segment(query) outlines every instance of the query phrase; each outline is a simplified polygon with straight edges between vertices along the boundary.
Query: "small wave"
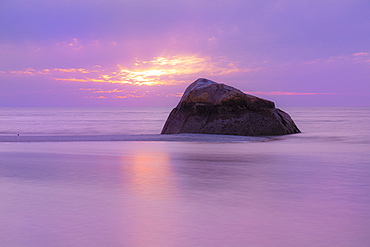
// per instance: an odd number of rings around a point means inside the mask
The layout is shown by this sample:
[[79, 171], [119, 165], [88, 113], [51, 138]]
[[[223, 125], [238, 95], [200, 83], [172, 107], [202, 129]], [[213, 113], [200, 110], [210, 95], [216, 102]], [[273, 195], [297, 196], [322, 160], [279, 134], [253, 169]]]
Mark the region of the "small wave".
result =
[[364, 144], [370, 144], [370, 140], [367, 135], [360, 135], [344, 133], [332, 134], [332, 135], [324, 133], [302, 133], [298, 135], [293, 135], [276, 137], [276, 139], [280, 139], [280, 140], [288, 138], [291, 140], [299, 141], [308, 142], [328, 143], [329, 146], [332, 143], [343, 143]]
[[116, 141], [129, 141], [152, 142], [216, 142], [227, 143], [240, 142], [255, 142], [268, 141], [272, 139], [268, 137], [233, 136], [229, 135], [221, 135], [199, 134], [172, 134], [170, 135], [152, 134], [150, 135], [76, 135], [54, 136], [24, 136], [12, 135], [0, 136], [0, 142], [93, 142]]

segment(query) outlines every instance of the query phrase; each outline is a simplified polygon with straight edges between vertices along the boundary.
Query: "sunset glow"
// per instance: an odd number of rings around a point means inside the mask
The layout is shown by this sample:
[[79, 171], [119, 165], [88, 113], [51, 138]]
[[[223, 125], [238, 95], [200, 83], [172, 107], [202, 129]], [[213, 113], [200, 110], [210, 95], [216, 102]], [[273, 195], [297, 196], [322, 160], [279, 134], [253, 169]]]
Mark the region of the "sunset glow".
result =
[[285, 95], [285, 96], [294, 95], [312, 95], [331, 94], [335, 94], [333, 93], [316, 93], [298, 92], [286, 92], [276, 91], [266, 92], [260, 91], [257, 91], [253, 92], [245, 92], [243, 93], [250, 94], [255, 95], [253, 94], [260, 95], [276, 95], [280, 96]]
[[206, 57], [194, 56], [175, 56], [166, 58], [164, 57], [156, 57], [148, 61], [142, 61], [138, 60], [132, 65], [126, 67], [122, 65], [117, 65], [113, 68], [103, 68], [98, 65], [90, 69], [80, 68], [69, 68], [65, 69], [59, 68], [49, 68], [41, 70], [36, 70], [32, 68], [16, 71], [9, 71], [10, 74], [20, 74], [32, 76], [43, 75], [58, 81], [75, 82], [90, 82], [113, 83], [137, 85], [137, 86], [144, 85], [148, 86], [157, 85], [166, 85], [186, 83], [190, 82], [179, 77], [186, 78], [190, 76], [204, 75], [209, 76], [225, 75], [230, 73], [245, 72], [251, 70], [238, 68], [233, 64], [223, 64], [223, 60]]
[[334, 8], [332, 1], [323, 1], [319, 3], [308, 1], [294, 3], [290, 1], [233, 1], [229, 3], [205, 1], [178, 1], [174, 4], [169, 2], [107, 1], [60, 1], [54, 2], [42, 0], [33, 5], [16, 0], [2, 3], [0, 10], [0, 26], [2, 30], [0, 40], [0, 106], [118, 106], [153, 105], [154, 100], [159, 105], [172, 106], [176, 97], [185, 91], [185, 87], [200, 77], [230, 85], [244, 91], [290, 105], [357, 105], [365, 106], [370, 105], [370, 38], [365, 31], [369, 29], [368, 0], [353, 1], [347, 0], [336, 2]]
[[168, 192], [172, 190], [173, 185], [170, 178], [171, 172], [169, 163], [169, 159], [165, 152], [148, 152], [137, 150], [136, 149], [130, 159], [125, 158], [124, 161], [126, 165], [127, 160], [130, 164], [130, 168], [129, 166], [131, 176], [129, 180], [131, 186], [133, 190], [139, 194], [144, 197], [155, 197], [160, 198], [170, 196], [166, 194], [161, 194], [155, 193], [159, 191], [164, 191]]

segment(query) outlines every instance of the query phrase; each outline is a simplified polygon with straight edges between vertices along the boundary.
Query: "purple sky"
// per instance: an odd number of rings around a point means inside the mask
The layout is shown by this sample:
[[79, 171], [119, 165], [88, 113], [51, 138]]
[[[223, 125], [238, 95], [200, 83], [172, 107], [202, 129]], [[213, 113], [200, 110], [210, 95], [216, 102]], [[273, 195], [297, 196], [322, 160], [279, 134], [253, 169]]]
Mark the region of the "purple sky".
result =
[[43, 0], [0, 0], [0, 106], [174, 106], [188, 84], [201, 77], [228, 84], [251, 94], [272, 100], [279, 106], [370, 106], [370, 0], [226, 0], [61, 0], [57, 1]]

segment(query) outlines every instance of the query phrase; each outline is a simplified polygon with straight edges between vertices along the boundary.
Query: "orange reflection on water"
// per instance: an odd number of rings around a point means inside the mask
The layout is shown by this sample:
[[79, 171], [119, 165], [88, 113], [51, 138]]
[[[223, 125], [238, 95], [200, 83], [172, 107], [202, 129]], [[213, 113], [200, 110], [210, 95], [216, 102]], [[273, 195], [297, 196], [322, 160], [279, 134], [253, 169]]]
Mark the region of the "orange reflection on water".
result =
[[167, 214], [174, 215], [177, 211], [176, 200], [174, 200], [175, 191], [169, 158], [166, 151], [158, 150], [158, 146], [153, 147], [153, 145], [140, 143], [138, 147], [134, 147], [129, 156], [123, 159], [123, 169], [126, 176], [125, 183], [127, 181], [133, 196], [124, 202], [131, 204], [132, 211], [130, 217], [132, 220], [126, 227], [131, 227], [131, 233], [130, 246], [176, 246], [168, 236], [171, 231], [168, 226], [173, 226], [179, 220], [175, 217], [169, 218]]
[[138, 192], [143, 195], [147, 195], [159, 197], [169, 196], [169, 194], [173, 188], [171, 177], [170, 163], [166, 152], [160, 152], [141, 150], [137, 150], [132, 153], [132, 156], [129, 169], [130, 173], [130, 186], [134, 192]]

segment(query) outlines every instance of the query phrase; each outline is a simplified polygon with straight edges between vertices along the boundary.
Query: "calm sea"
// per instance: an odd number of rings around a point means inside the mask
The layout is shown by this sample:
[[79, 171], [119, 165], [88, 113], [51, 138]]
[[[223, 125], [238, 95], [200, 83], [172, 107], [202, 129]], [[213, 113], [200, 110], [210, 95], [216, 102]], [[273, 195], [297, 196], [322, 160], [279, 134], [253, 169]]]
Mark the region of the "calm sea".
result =
[[159, 134], [171, 108], [0, 108], [0, 135], [13, 135], [17, 134], [24, 135], [114, 135], [142, 134]]
[[241, 246], [266, 247], [306, 246], [367, 247], [370, 243], [370, 108], [282, 108], [292, 116], [302, 134], [274, 137], [246, 137], [190, 134], [176, 135], [159, 135], [171, 108], [0, 108], [0, 246], [57, 246], [127, 246], [131, 247], [162, 246]]

